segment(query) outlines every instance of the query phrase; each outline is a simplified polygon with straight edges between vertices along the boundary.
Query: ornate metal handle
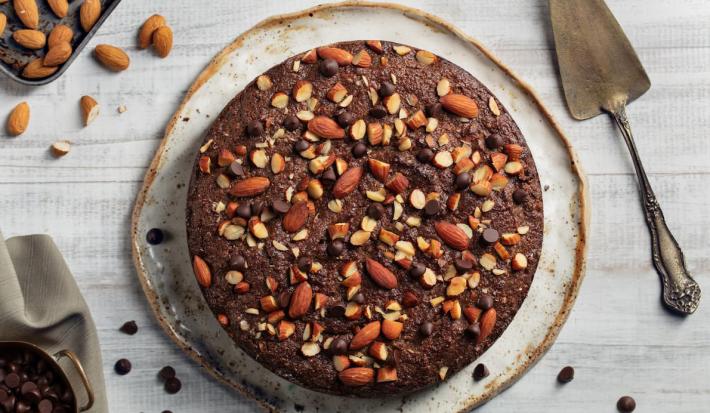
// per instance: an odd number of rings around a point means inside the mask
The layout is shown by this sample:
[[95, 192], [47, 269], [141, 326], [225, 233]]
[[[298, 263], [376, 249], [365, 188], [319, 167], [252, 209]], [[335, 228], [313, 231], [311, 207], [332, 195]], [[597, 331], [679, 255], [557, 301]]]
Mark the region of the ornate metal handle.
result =
[[701, 295], [700, 287], [690, 275], [685, 267], [684, 256], [678, 244], [666, 224], [663, 213], [652, 189], [640, 159], [634, 142], [630, 125], [626, 115], [625, 102], [620, 102], [611, 112], [617, 124], [623, 135], [632, 157], [637, 177], [639, 182], [642, 204], [651, 236], [653, 262], [662, 282], [664, 304], [669, 308], [684, 315], [691, 314], [697, 309]]

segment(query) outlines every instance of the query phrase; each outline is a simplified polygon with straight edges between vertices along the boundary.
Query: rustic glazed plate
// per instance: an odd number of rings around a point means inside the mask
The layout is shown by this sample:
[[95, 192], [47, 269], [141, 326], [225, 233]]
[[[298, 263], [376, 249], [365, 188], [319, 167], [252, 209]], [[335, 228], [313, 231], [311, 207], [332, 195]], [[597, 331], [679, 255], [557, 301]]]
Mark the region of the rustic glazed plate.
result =
[[[136, 203], [133, 218], [133, 253], [138, 276], [158, 321], [172, 339], [189, 355], [222, 382], [260, 403], [265, 409], [273, 411], [293, 411], [302, 407], [307, 411], [348, 412], [405, 410], [411, 412], [466, 411], [485, 402], [520, 378], [548, 349], [556, 337], [574, 303], [583, 275], [587, 215], [585, 184], [576, 157], [560, 129], [533, 91], [478, 42], [442, 20], [421, 11], [397, 5], [349, 2], [321, 6], [298, 13], [270, 18], [244, 33], [214, 59], [193, 84], [179, 109], [168, 126], [162, 143], [151, 165]], [[365, 38], [404, 42], [434, 52], [469, 71], [492, 91], [511, 113], [524, 135], [535, 159], [544, 190], [545, 230], [541, 260], [527, 298], [505, 333], [479, 359], [490, 368], [491, 376], [475, 384], [471, 377], [472, 365], [433, 388], [402, 398], [361, 400], [355, 405], [351, 399], [317, 393], [290, 383], [262, 367], [238, 348], [218, 324], [205, 302], [192, 273], [186, 241], [185, 210], [187, 188], [195, 157], [204, 133], [225, 105], [252, 79], [286, 58], [323, 44]], [[145, 240], [146, 230], [159, 226], [170, 235], [160, 246], [149, 246]]]

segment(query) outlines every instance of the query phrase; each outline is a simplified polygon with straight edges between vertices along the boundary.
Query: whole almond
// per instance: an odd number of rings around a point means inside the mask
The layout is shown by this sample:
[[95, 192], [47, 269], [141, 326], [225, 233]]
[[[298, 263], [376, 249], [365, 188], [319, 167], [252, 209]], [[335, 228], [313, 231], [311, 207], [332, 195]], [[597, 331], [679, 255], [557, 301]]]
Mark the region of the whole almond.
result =
[[67, 14], [69, 5], [67, 0], [46, 0], [49, 6], [56, 16], [60, 18], [64, 18]]
[[467, 118], [473, 118], [478, 116], [478, 106], [474, 100], [464, 95], [456, 94], [448, 94], [440, 98], [440, 102], [444, 109], [459, 116]]
[[168, 26], [162, 26], [155, 30], [153, 37], [153, 46], [156, 53], [159, 57], [164, 58], [168, 56], [172, 48], [173, 44], [173, 34], [172, 29]]
[[483, 313], [480, 317], [480, 334], [478, 338], [478, 343], [479, 343], [486, 339], [490, 335], [493, 330], [495, 326], [497, 315], [495, 308], [490, 308]]
[[210, 269], [207, 263], [199, 256], [195, 255], [193, 259], [193, 268], [196, 278], [199, 285], [204, 288], [210, 288], [212, 279]]
[[15, 12], [18, 17], [25, 26], [31, 29], [37, 29], [39, 26], [39, 13], [37, 5], [36, 0], [14, 0], [13, 3]]
[[302, 317], [308, 312], [312, 299], [312, 288], [308, 282], [301, 282], [295, 289], [290, 299], [290, 304], [288, 314], [292, 319], [296, 319]]
[[301, 229], [306, 223], [309, 214], [308, 203], [301, 201], [303, 202], [298, 202], [291, 206], [287, 213], [284, 216], [282, 223], [283, 227], [285, 231], [290, 233], [294, 233]]
[[80, 107], [82, 115], [82, 119], [84, 126], [88, 126], [99, 114], [99, 106], [96, 100], [90, 96], [83, 96], [80, 100]]
[[344, 198], [351, 193], [356, 190], [361, 180], [363, 173], [363, 167], [354, 167], [346, 170], [338, 179], [333, 187], [332, 192], [334, 197], [340, 199]]
[[347, 51], [343, 49], [332, 47], [321, 47], [317, 49], [318, 56], [324, 59], [332, 59], [336, 61], [340, 66], [345, 66], [351, 64], [353, 58], [352, 54]]
[[48, 77], [55, 73], [59, 69], [56, 66], [52, 67], [48, 66], [44, 66], [42, 57], [37, 59], [33, 60], [24, 67], [22, 74], [23, 77], [29, 79], [39, 79]]
[[469, 245], [469, 239], [464, 231], [455, 225], [444, 221], [435, 222], [435, 230], [444, 243], [450, 247], [460, 251], [466, 250]]
[[100, 16], [102, 8], [100, 0], [84, 0], [80, 8], [80, 21], [82, 28], [85, 32], [89, 32], [93, 27]]
[[231, 195], [239, 197], [251, 197], [265, 192], [270, 187], [270, 180], [265, 177], [255, 176], [238, 181], [231, 187], [230, 192]]
[[27, 102], [21, 102], [12, 110], [7, 120], [6, 127], [8, 133], [12, 136], [18, 136], [25, 132], [29, 124], [30, 118], [30, 108]]
[[128, 68], [130, 63], [130, 60], [127, 54], [121, 49], [111, 45], [101, 44], [96, 46], [95, 51], [94, 49], [95, 56], [100, 63], [107, 68], [113, 71], [122, 71]]
[[71, 44], [73, 39], [73, 33], [72, 29], [67, 26], [62, 24], [58, 24], [53, 28], [48, 37], [47, 45], [50, 49], [58, 44], [66, 42]]
[[356, 333], [351, 341], [349, 346], [350, 350], [359, 350], [367, 346], [375, 340], [380, 335], [381, 325], [380, 321], [374, 321], [369, 323], [364, 326]]
[[378, 285], [383, 288], [388, 289], [393, 289], [397, 287], [398, 283], [397, 277], [388, 269], [383, 265], [377, 261], [370, 258], [366, 258], [366, 268], [369, 275], [372, 280]]
[[320, 137], [327, 139], [343, 139], [345, 135], [345, 131], [338, 124], [335, 120], [325, 116], [317, 116], [308, 122], [308, 130]]
[[352, 368], [348, 368], [342, 371], [338, 375], [339, 380], [345, 385], [353, 387], [362, 386], [366, 385], [373, 382], [374, 378], [374, 369], [367, 367], [354, 367]]
[[67, 42], [63, 42], [50, 47], [47, 53], [44, 58], [43, 63], [46, 66], [56, 66], [60, 65], [64, 63], [68, 60], [72, 53], [72, 49], [71, 45]]
[[0, 12], [0, 35], [2, 35], [6, 26], [7, 20], [7, 18], [4, 13]]
[[161, 27], [166, 25], [167, 23], [164, 17], [160, 15], [156, 14], [149, 17], [140, 28], [138, 38], [139, 48], [144, 49], [151, 45], [153, 41], [153, 35], [156, 30]]
[[44, 33], [40, 31], [36, 30], [26, 29], [21, 29], [13, 32], [12, 36], [15, 41], [22, 46], [29, 49], [35, 50], [43, 48], [46, 44], [46, 37]]

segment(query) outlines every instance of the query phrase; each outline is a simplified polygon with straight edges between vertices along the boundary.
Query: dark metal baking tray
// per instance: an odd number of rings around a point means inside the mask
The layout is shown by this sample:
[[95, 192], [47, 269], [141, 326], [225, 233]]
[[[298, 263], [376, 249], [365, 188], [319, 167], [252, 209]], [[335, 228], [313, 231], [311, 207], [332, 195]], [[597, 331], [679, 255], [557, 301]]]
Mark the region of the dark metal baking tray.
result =
[[0, 36], [0, 70], [12, 79], [19, 83], [37, 86], [50, 83], [62, 75], [67, 69], [96, 32], [120, 2], [122, 0], [102, 0], [102, 14], [89, 33], [85, 33], [81, 27], [79, 19], [79, 9], [83, 1], [70, 1], [68, 15], [61, 19], [55, 16], [45, 0], [37, 0], [40, 16], [39, 30], [48, 35], [54, 26], [61, 23], [70, 27], [74, 32], [72, 43], [73, 52], [71, 57], [51, 76], [41, 79], [26, 79], [21, 76], [22, 69], [29, 61], [42, 56], [46, 53], [46, 47], [40, 50], [32, 51], [24, 48], [16, 43], [12, 38], [12, 33], [16, 30], [25, 28], [15, 14], [11, 1], [0, 5], [0, 11], [7, 16], [7, 26]]

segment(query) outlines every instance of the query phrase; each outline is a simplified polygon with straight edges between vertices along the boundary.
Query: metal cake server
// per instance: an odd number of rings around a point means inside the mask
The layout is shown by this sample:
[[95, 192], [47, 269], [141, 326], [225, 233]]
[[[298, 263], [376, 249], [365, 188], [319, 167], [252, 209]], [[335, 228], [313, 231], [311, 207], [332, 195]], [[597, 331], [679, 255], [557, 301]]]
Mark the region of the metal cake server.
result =
[[582, 120], [594, 117], [605, 112], [613, 117], [624, 138], [632, 157], [640, 188], [641, 201], [651, 236], [653, 262], [662, 282], [663, 303], [669, 308], [682, 314], [691, 314], [696, 310], [701, 296], [701, 290], [686, 269], [683, 254], [676, 240], [670, 232], [639, 157], [625, 109], [627, 104], [644, 94], [650, 87], [650, 81], [633, 48], [615, 18], [602, 0], [549, 0], [550, 11], [561, 78], [567, 103], [573, 117]]

